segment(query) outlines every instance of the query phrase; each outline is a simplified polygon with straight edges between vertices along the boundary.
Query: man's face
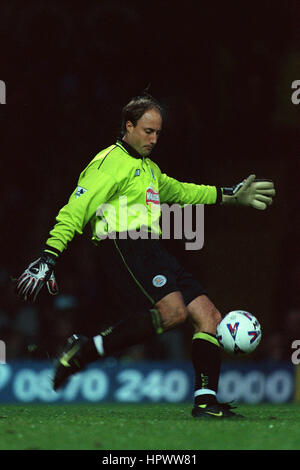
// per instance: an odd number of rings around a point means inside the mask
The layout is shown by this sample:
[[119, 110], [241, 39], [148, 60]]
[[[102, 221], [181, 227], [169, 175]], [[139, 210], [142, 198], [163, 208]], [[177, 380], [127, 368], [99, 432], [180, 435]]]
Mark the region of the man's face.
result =
[[157, 142], [162, 125], [162, 119], [161, 114], [157, 110], [153, 108], [146, 111], [142, 116], [137, 122], [136, 126], [134, 127], [131, 121], [127, 121], [126, 126], [126, 133], [124, 139], [127, 143], [133, 147], [141, 156], [145, 157], [149, 156]]

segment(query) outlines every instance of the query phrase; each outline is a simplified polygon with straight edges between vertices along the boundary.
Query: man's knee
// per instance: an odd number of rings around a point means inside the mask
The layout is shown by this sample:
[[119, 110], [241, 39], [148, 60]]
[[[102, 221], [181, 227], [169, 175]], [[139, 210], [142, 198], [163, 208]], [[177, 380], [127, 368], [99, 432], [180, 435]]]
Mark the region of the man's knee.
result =
[[196, 331], [204, 330], [208, 332], [215, 333], [216, 328], [218, 324], [222, 319], [221, 314], [208, 297], [203, 295], [198, 297], [188, 305], [187, 309], [188, 311], [188, 316], [192, 323]]
[[187, 320], [188, 313], [187, 308], [183, 305], [179, 305], [175, 307], [174, 306], [171, 310], [170, 308], [170, 317], [173, 318], [176, 325], [179, 325], [183, 323]]
[[179, 306], [171, 306], [167, 309], [164, 309], [163, 312], [160, 311], [162, 322], [162, 323], [164, 330], [168, 330], [184, 323], [187, 319], [188, 314], [187, 310], [185, 306], [177, 305]]
[[160, 314], [163, 330], [165, 331], [180, 325], [186, 321], [188, 316], [188, 312], [186, 307], [181, 297], [175, 293], [170, 294], [160, 301], [156, 303], [155, 308], [157, 308]]

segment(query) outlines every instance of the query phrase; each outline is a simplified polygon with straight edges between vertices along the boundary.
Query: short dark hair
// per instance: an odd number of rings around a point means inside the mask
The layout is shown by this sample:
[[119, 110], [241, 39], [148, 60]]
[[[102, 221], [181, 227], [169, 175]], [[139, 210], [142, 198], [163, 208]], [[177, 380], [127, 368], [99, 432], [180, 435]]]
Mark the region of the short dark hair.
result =
[[152, 109], [156, 109], [161, 115], [163, 118], [163, 109], [159, 102], [147, 92], [144, 92], [142, 95], [136, 96], [132, 98], [128, 104], [123, 107], [122, 112], [121, 135], [124, 136], [126, 132], [126, 122], [130, 120], [135, 127], [137, 122], [143, 115], [147, 110]]

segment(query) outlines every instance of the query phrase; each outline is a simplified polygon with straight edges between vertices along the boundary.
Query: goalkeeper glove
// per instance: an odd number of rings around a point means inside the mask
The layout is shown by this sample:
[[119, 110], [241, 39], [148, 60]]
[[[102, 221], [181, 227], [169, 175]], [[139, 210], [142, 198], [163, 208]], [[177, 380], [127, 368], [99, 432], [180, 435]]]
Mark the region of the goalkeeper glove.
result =
[[58, 295], [58, 288], [54, 274], [54, 269], [56, 262], [56, 257], [46, 252], [44, 252], [41, 257], [32, 263], [27, 268], [17, 281], [17, 294], [25, 300], [30, 300], [34, 302], [42, 287], [46, 284], [50, 294], [54, 295]]
[[250, 206], [259, 210], [265, 210], [268, 206], [272, 204], [275, 193], [274, 183], [270, 180], [262, 179], [256, 179], [256, 175], [252, 174], [246, 179], [240, 183], [232, 187], [226, 188], [225, 187], [221, 188], [222, 196], [221, 204], [228, 204]]

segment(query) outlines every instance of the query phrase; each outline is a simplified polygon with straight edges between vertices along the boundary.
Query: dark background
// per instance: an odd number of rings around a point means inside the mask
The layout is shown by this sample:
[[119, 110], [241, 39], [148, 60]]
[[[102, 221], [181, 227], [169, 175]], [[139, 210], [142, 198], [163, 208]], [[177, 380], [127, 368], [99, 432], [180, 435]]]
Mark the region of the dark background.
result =
[[[263, 341], [256, 353], [257, 358], [290, 358], [291, 342], [300, 337], [299, 253], [299, 107], [291, 103], [292, 82], [300, 77], [300, 5], [293, 1], [193, 2], [81, 1], [2, 1], [0, 8], [0, 79], [5, 81], [7, 89], [7, 104], [0, 107], [1, 188], [0, 337], [6, 341], [9, 358], [24, 356], [28, 343], [37, 343], [52, 355], [67, 335], [81, 329], [95, 334], [99, 325], [117, 315], [118, 307], [103, 278], [103, 266], [88, 240], [89, 234], [73, 241], [56, 270], [61, 296], [54, 301], [44, 291], [35, 306], [22, 302], [15, 296], [10, 278], [20, 275], [30, 262], [37, 258], [58, 211], [75, 188], [79, 174], [98, 151], [114, 142], [119, 130], [121, 108], [151, 82], [150, 92], [166, 107], [166, 118], [159, 144], [152, 156], [164, 172], [180, 180], [206, 184], [231, 185], [252, 174], [274, 180], [278, 192], [273, 206], [263, 213], [249, 208], [229, 208], [210, 206], [205, 207], [205, 242], [203, 250], [187, 252], [179, 241], [168, 245], [208, 290], [210, 297], [222, 313], [239, 308], [247, 310], [257, 316], [263, 327]], [[187, 326], [130, 353], [134, 357], [184, 357], [189, 354], [190, 330]]]

